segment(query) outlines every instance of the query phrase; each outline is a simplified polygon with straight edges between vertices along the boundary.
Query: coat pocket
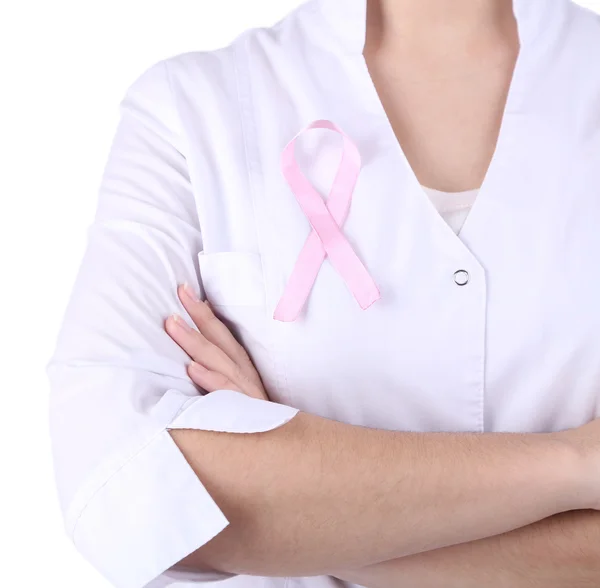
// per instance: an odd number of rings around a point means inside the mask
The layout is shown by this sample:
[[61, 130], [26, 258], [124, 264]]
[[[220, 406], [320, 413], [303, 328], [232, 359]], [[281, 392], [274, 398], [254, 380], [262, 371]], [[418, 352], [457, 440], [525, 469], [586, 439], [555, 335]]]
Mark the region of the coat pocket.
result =
[[265, 306], [265, 292], [261, 260], [259, 254], [248, 252], [220, 252], [207, 254], [201, 251], [198, 255], [199, 268], [202, 286], [207, 299], [215, 306]]
[[263, 277], [262, 262], [259, 254], [244, 252], [218, 252], [198, 255], [201, 283], [206, 297], [214, 308], [215, 313], [224, 323], [248, 353], [261, 377], [270, 399], [279, 402], [285, 402], [281, 392], [284, 386], [285, 378], [281, 355], [274, 344], [273, 334], [271, 328], [273, 322], [268, 315], [266, 306], [265, 285]]

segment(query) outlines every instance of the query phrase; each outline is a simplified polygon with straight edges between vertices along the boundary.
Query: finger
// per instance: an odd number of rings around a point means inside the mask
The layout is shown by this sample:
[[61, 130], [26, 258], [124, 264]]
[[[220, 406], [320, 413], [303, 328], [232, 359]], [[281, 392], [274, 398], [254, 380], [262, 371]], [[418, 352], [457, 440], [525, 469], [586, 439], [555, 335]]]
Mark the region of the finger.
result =
[[205, 338], [203, 334], [190, 326], [181, 316], [175, 314], [168, 317], [164, 324], [168, 333], [183, 350], [194, 360], [200, 363], [210, 370], [220, 373], [236, 384], [243, 390], [252, 395], [256, 393], [257, 388], [263, 389], [255, 381], [250, 379], [230, 357], [221, 349]]
[[251, 389], [248, 391], [241, 389], [233, 382], [223, 375], [208, 369], [200, 364], [192, 360], [188, 368], [188, 372], [192, 381], [208, 392], [213, 392], [217, 390], [234, 390], [245, 394], [248, 396], [264, 400], [269, 400], [265, 393], [262, 392], [262, 389]]
[[224, 375], [209, 369], [199, 363], [192, 360], [188, 368], [188, 373], [193, 382], [208, 392], [213, 392], [222, 389], [226, 389], [240, 391], [237, 385], [232, 382]]
[[189, 325], [184, 318], [177, 314], [173, 314], [167, 318], [165, 325], [167, 332], [184, 351], [194, 360], [201, 363], [207, 368], [220, 373], [226, 376], [230, 375], [234, 365], [233, 361], [218, 347], [206, 339], [203, 334]]
[[253, 381], [257, 381], [257, 374], [253, 364], [245, 349], [235, 338], [228, 327], [215, 315], [209, 304], [199, 299], [196, 293], [186, 283], [178, 287], [178, 294], [184, 306], [201, 333], [212, 343], [224, 351], [240, 368], [243, 372], [247, 372], [247, 377]]
[[229, 329], [214, 313], [211, 307], [207, 302], [200, 300], [198, 296], [188, 284], [184, 284], [178, 287], [178, 294], [181, 301], [192, 319], [202, 334], [210, 341], [219, 347], [234, 361], [241, 363], [248, 357], [244, 349], [235, 338]]

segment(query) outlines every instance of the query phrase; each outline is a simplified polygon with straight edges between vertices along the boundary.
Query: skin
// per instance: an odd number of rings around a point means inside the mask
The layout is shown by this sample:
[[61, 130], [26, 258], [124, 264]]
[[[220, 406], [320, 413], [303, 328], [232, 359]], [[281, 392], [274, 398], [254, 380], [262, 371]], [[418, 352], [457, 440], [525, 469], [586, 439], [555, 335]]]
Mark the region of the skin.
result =
[[596, 588], [600, 583], [600, 512], [580, 510], [560, 514], [508, 533], [480, 540], [390, 561], [350, 571], [340, 571], [332, 575], [369, 588], [388, 588], [392, 586], [417, 586], [421, 588], [551, 588]]
[[[576, 429], [545, 435], [403, 433], [362, 428], [302, 413], [275, 431], [246, 435], [187, 430], [171, 431], [172, 437], [231, 523], [215, 538], [180, 562], [180, 566], [263, 576], [302, 576], [327, 574], [371, 588], [405, 585], [423, 588], [581, 588], [600, 584], [600, 421]], [[369, 0], [364, 60], [393, 130], [419, 183], [445, 191], [461, 191], [481, 186], [494, 151], [502, 119], [502, 114], [518, 51], [517, 32], [509, 0]], [[186, 330], [170, 316], [164, 328], [193, 360], [188, 370], [191, 379], [206, 392], [228, 388], [268, 401], [263, 385], [248, 356], [208, 305], [185, 296], [180, 286], [178, 293], [196, 328]]]
[[363, 53], [370, 75], [393, 130], [411, 167], [421, 184], [449, 192], [473, 189], [482, 185], [495, 149], [510, 83], [519, 50], [517, 27], [512, 11], [512, 3], [507, 0], [371, 0], [367, 4], [367, 26], [365, 46]]
[[[171, 430], [172, 437], [231, 523], [222, 533], [180, 562], [180, 567], [211, 569], [261, 576], [300, 576], [329, 574], [370, 587], [387, 586], [410, 573], [432, 577], [433, 571], [410, 557], [426, 557], [428, 553], [437, 553], [438, 581], [448, 570], [444, 562], [458, 564], [442, 550], [466, 542], [464, 559], [473, 566], [479, 548], [483, 554], [489, 547], [482, 540], [530, 526], [533, 537], [541, 531], [533, 524], [563, 512], [600, 508], [600, 420], [575, 430], [551, 434], [448, 434], [395, 432], [356, 427], [301, 412], [286, 425], [265, 433], [244, 435], [195, 430]], [[207, 392], [228, 388], [265, 400], [269, 399], [247, 354], [207, 303], [188, 297], [181, 286], [177, 293], [197, 328], [191, 328], [181, 318], [169, 317], [165, 324], [168, 333], [193, 359], [188, 368], [190, 379]], [[565, 542], [575, 554], [573, 565], [582, 563], [577, 544], [564, 538], [562, 527], [560, 536], [547, 536], [536, 549], [533, 540], [529, 551], [507, 546], [504, 551], [522, 559], [520, 569], [550, 546], [556, 551]], [[478, 574], [492, 573], [505, 562], [488, 555], [489, 567]], [[571, 531], [581, 542], [590, 536]]]

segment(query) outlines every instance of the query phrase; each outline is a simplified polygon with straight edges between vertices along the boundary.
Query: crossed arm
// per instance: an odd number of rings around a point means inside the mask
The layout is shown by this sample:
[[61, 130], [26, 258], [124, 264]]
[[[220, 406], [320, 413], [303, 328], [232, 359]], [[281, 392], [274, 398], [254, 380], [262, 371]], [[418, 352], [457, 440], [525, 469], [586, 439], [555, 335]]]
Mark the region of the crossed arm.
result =
[[421, 588], [509, 588], [594, 588], [600, 585], [600, 513], [592, 510], [579, 510], [559, 514], [538, 522], [507, 533], [476, 541], [427, 552], [349, 571], [334, 571], [332, 575], [371, 588], [389, 588], [395, 586], [417, 586]]
[[[155, 514], [152, 500], [141, 500], [130, 513], [128, 497], [150, 482], [150, 496], [168, 507], [180, 484], [203, 497], [205, 487], [221, 506], [230, 524], [180, 563], [185, 566], [260, 575], [329, 574], [373, 588], [408, 585], [455, 588], [572, 588], [598, 584], [598, 514], [584, 509], [600, 509], [600, 428], [597, 421], [581, 428], [552, 435], [491, 435], [412, 434], [355, 427], [300, 412], [283, 426], [263, 433], [235, 434], [195, 430], [169, 431], [205, 486], [190, 485], [189, 468], [173, 467], [163, 495], [156, 468], [180, 457], [160, 435], [123, 468], [123, 450], [112, 460], [115, 440], [145, 437], [155, 409], [160, 422], [168, 422], [170, 407], [197, 392], [181, 371], [181, 350], [172, 345], [156, 319], [174, 305], [170, 284], [199, 277], [194, 260], [205, 245], [196, 208], [209, 198], [196, 199], [192, 187], [186, 136], [172, 93], [167, 62], [161, 62], [141, 75], [128, 90], [121, 104], [122, 116], [104, 172], [94, 225], [51, 363], [53, 440], [61, 494], [71, 537], [94, 565], [121, 586], [139, 586], [153, 578], [222, 520], [194, 533], [178, 519], [169, 527], [168, 512]], [[206, 370], [188, 373], [192, 381], [209, 392], [226, 387], [261, 398], [260, 379], [229, 331], [202, 306], [181, 298], [199, 331], [178, 334], [171, 320], [166, 329], [188, 355], [201, 361], [221, 358]], [[198, 190], [209, 195], [213, 189], [211, 125], [207, 125], [196, 159]], [[106, 469], [97, 466], [101, 458], [117, 466], [108, 485]], [[196, 511], [189, 516], [191, 526], [202, 517]], [[90, 500], [89, 488], [104, 489]], [[240, 142], [234, 133], [230, 144]]]
[[[183, 567], [209, 568], [243, 574], [271, 576], [303, 576], [327, 574], [372, 588], [384, 588], [405, 584], [424, 588], [451, 587], [572, 588], [595, 585], [600, 579], [600, 517], [594, 509], [598, 506], [598, 423], [556, 434], [476, 434], [406, 433], [356, 427], [301, 412], [288, 423], [276, 430], [249, 435], [192, 430], [170, 431], [178, 446], [232, 524], [179, 564]], [[203, 363], [204, 369], [189, 370], [193, 381], [209, 391], [225, 387], [261, 397], [260, 382], [245, 353], [206, 304], [186, 298], [180, 291], [180, 298], [199, 330], [180, 330], [174, 321], [167, 320], [166, 330], [192, 358]]]

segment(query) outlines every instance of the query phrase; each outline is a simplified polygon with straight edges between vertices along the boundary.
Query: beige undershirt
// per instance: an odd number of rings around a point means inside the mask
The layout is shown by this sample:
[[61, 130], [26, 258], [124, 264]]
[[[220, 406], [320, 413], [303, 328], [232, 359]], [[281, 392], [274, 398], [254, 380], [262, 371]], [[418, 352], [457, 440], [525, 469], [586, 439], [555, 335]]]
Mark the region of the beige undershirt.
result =
[[477, 196], [479, 189], [475, 189], [459, 192], [445, 192], [423, 186], [422, 187], [440, 214], [456, 234], [458, 235], [466, 219]]

